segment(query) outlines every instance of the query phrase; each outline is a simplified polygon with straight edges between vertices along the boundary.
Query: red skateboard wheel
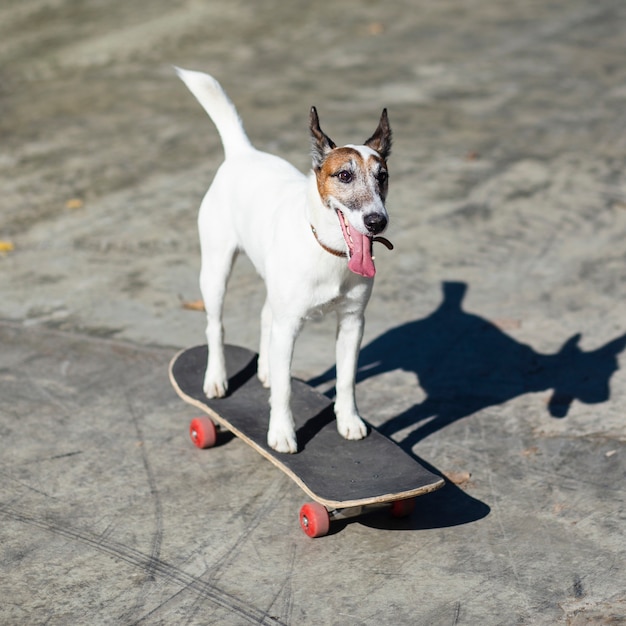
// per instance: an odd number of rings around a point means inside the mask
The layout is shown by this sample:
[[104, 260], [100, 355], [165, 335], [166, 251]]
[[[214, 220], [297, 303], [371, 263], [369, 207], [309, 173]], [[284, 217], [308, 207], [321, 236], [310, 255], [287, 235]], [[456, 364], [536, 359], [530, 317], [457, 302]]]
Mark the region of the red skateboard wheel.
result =
[[300, 524], [304, 532], [310, 537], [314, 538], [324, 536], [328, 534], [330, 526], [330, 517], [326, 508], [322, 505], [316, 502], [311, 502], [303, 505], [300, 510]]
[[195, 418], [190, 422], [189, 432], [192, 442], [199, 448], [204, 449], [209, 448], [215, 445], [217, 438], [217, 428], [211, 419], [205, 415], [201, 417]]
[[400, 518], [407, 517], [412, 513], [415, 508], [416, 502], [416, 498], [409, 498], [407, 499], [394, 501], [391, 506], [391, 515], [396, 518]]

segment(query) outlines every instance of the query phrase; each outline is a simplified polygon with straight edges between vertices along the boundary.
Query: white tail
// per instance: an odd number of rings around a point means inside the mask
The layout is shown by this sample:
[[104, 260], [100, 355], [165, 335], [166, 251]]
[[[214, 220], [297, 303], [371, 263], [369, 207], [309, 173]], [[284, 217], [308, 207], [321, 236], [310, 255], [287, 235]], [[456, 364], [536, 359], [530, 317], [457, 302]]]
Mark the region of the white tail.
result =
[[213, 121], [218, 131], [222, 141], [226, 158], [240, 152], [253, 148], [246, 134], [236, 109], [217, 80], [205, 73], [187, 70], [175, 67], [176, 72], [205, 110]]

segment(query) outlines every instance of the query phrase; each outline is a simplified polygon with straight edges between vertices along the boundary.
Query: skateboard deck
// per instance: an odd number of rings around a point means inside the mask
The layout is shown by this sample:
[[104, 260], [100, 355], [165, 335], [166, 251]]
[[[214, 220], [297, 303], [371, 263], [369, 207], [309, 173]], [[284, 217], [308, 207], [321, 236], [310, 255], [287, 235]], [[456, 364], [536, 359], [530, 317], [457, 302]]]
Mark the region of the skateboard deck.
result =
[[[296, 426], [298, 454], [277, 453], [266, 444], [269, 419], [269, 391], [262, 386], [256, 375], [257, 354], [243, 348], [227, 344], [225, 354], [229, 383], [228, 396], [220, 399], [208, 399], [202, 389], [207, 359], [207, 346], [199, 346], [181, 351], [171, 361], [169, 371], [171, 383], [181, 398], [205, 412], [212, 420], [244, 441], [286, 474], [306, 493], [335, 517], [341, 517], [340, 511], [399, 501], [413, 502], [413, 498], [433, 491], [444, 485], [444, 479], [429, 471], [392, 441], [370, 426], [368, 437], [358, 441], [347, 441], [337, 432], [332, 401], [302, 381], [293, 378], [291, 405]], [[303, 519], [301, 510], [301, 522], [305, 531], [312, 536], [306, 526], [310, 520]], [[410, 512], [410, 508], [401, 507], [397, 510]]]

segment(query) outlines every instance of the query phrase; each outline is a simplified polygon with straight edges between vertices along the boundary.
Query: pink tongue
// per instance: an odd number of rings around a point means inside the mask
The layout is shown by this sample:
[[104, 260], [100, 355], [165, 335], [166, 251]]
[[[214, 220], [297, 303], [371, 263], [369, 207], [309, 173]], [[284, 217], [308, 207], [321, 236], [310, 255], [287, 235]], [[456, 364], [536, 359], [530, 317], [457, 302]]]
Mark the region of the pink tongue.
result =
[[374, 277], [376, 271], [372, 257], [372, 246], [370, 238], [353, 230], [352, 233], [352, 239], [351, 254], [348, 266], [351, 271], [359, 275], [369, 278]]

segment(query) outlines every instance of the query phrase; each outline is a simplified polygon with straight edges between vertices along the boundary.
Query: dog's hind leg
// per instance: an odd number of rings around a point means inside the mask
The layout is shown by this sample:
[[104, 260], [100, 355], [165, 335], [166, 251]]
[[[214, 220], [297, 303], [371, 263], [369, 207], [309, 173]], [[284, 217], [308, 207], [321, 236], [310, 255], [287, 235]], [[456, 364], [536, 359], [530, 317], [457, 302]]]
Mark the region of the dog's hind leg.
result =
[[293, 418], [290, 406], [291, 390], [291, 365], [295, 341], [302, 325], [302, 317], [282, 316], [278, 319], [273, 314], [269, 351], [269, 361], [271, 381], [270, 418], [267, 441], [269, 446], [279, 452], [293, 453], [297, 452], [297, 443]]
[[269, 357], [269, 351], [272, 320], [272, 313], [268, 298], [266, 299], [261, 315], [261, 329], [260, 346], [258, 364], [258, 377], [264, 387], [269, 388], [270, 384]]
[[338, 317], [338, 327], [336, 349], [337, 370], [335, 411], [337, 422], [337, 428], [340, 434], [347, 439], [356, 440], [364, 438], [367, 433], [367, 427], [358, 414], [355, 397], [355, 381], [358, 356], [363, 333], [364, 318], [362, 313], [350, 312], [351, 313], [339, 312]]
[[237, 253], [237, 247], [223, 240], [219, 243], [211, 241], [209, 245], [203, 245], [200, 278], [200, 286], [206, 311], [207, 324], [206, 329], [206, 335], [208, 347], [208, 359], [203, 388], [205, 394], [210, 398], [216, 398], [225, 396], [228, 388], [228, 381], [224, 355], [224, 329], [222, 319], [223, 306], [226, 287]]

